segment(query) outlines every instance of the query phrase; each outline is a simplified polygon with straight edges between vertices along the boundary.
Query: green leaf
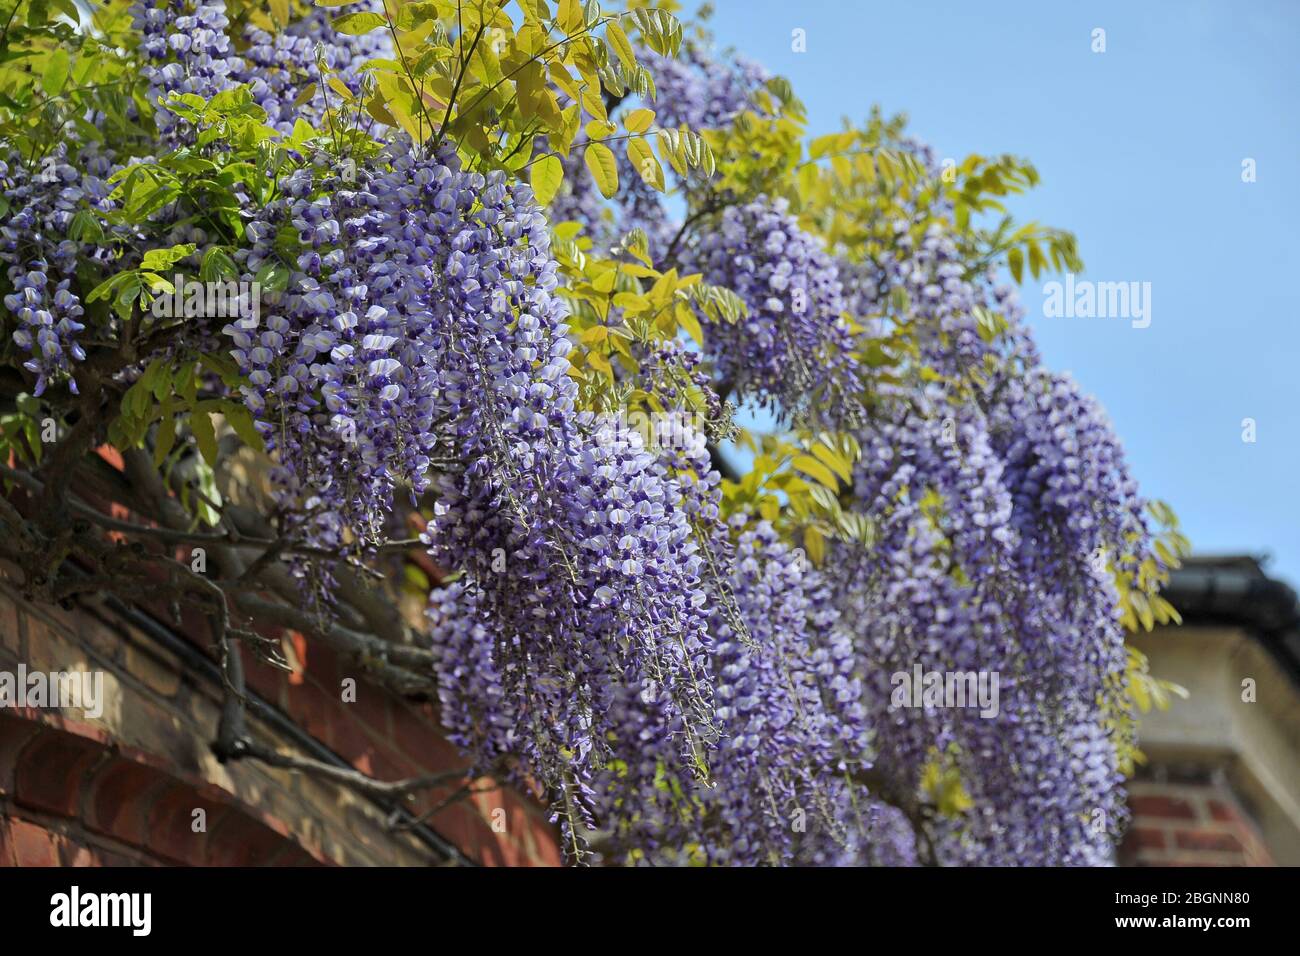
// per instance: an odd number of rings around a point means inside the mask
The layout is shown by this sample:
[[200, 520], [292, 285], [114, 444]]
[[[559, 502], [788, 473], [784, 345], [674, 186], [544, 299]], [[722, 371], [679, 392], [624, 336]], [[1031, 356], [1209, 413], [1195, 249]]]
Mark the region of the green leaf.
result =
[[51, 56], [42, 77], [42, 87], [48, 95], [53, 96], [58, 95], [62, 90], [68, 78], [70, 60], [68, 52], [62, 48], [58, 48]]
[[68, 237], [76, 241], [99, 242], [104, 238], [104, 232], [96, 216], [84, 208], [75, 214], [68, 227]]
[[213, 246], [205, 254], [200, 267], [200, 278], [204, 281], [234, 280], [238, 278], [238, 269], [230, 255], [221, 246]]
[[197, 395], [197, 371], [198, 367], [192, 360], [183, 364], [174, 377], [174, 392], [188, 402], [193, 403]]
[[613, 198], [618, 190], [618, 174], [617, 161], [611, 150], [602, 143], [591, 142], [585, 152], [584, 161], [602, 195], [606, 198]]
[[264, 441], [261, 435], [257, 430], [250, 414], [245, 407], [231, 403], [225, 408], [225, 416], [226, 420], [242, 441], [251, 448], [260, 452], [265, 449]]
[[205, 411], [193, 411], [190, 417], [190, 426], [199, 449], [205, 461], [210, 465], [215, 467], [218, 451], [218, 447], [214, 429], [210, 415]]
[[563, 166], [558, 156], [552, 155], [545, 156], [534, 165], [531, 175], [531, 183], [538, 203], [544, 206], [549, 204], [557, 192], [563, 181]]
[[157, 430], [153, 459], [154, 467], [158, 468], [163, 463], [174, 446], [176, 435], [175, 420], [173, 416], [170, 401], [166, 401], [163, 407], [163, 414]]
[[334, 30], [344, 34], [354, 36], [361, 36], [377, 28], [387, 26], [386, 18], [374, 12], [359, 12], [338, 17], [333, 22]]
[[142, 260], [140, 268], [144, 271], [158, 272], [170, 268], [177, 262], [194, 253], [196, 245], [192, 243], [173, 246], [165, 249], [156, 249], [146, 252]]
[[290, 276], [288, 268], [278, 261], [264, 265], [257, 274], [256, 280], [264, 291], [279, 292], [287, 289]]

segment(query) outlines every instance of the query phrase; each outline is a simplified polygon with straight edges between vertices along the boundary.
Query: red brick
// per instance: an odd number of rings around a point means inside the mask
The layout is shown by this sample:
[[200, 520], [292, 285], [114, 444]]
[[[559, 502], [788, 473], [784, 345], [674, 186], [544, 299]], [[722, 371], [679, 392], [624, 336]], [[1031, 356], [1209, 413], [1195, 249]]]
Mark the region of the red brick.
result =
[[17, 717], [7, 717], [0, 711], [0, 795], [12, 795], [15, 788], [14, 775], [22, 751], [32, 738], [43, 731], [42, 725]]
[[[356, 675], [342, 675], [337, 653], [316, 640], [305, 639], [294, 643], [295, 651], [300, 654], [304, 677], [315, 681], [323, 687], [340, 688], [340, 677]], [[349, 671], [359, 669], [355, 667], [347, 667]], [[299, 632], [287, 632], [294, 635]]]
[[153, 802], [168, 785], [169, 781], [160, 771], [123, 759], [117, 759], [98, 772], [90, 783], [87, 801], [86, 825], [93, 830], [108, 834], [125, 843], [141, 846], [147, 843], [149, 815]]
[[1128, 802], [1133, 815], [1139, 818], [1143, 816], [1184, 819], [1196, 819], [1195, 810], [1189, 802], [1181, 798], [1155, 795], [1133, 795]]
[[529, 825], [535, 848], [534, 858], [539, 865], [557, 867], [563, 864], [562, 855], [560, 851], [560, 839], [557, 827], [536, 813], [529, 813], [530, 820]]
[[437, 772], [465, 766], [467, 762], [445, 738], [439, 730], [403, 703], [395, 702], [391, 712], [393, 730], [391, 739], [420, 766], [425, 768], [427, 772]]
[[35, 824], [22, 820], [10, 819], [11, 832], [16, 866], [21, 867], [50, 867], [58, 865], [58, 852], [55, 835]]
[[1176, 835], [1177, 846], [1182, 849], [1204, 851], [1241, 852], [1245, 850], [1239, 839], [1231, 833], [1198, 831], [1179, 831]]
[[212, 829], [207, 846], [208, 854], [205, 864], [217, 866], [250, 866], [263, 865], [283, 850], [286, 839], [257, 821], [240, 812], [232, 810], [223, 817], [218, 826]]
[[1138, 827], [1131, 831], [1126, 842], [1132, 846], [1142, 849], [1164, 849], [1166, 845], [1166, 837], [1162, 830]]
[[368, 766], [373, 766], [373, 757], [377, 750], [376, 739], [367, 733], [361, 722], [350, 719], [348, 713], [342, 712], [332, 721], [330, 737], [326, 741], [330, 748], [356, 766], [360, 766], [363, 761]]
[[382, 688], [374, 684], [358, 680], [355, 702], [342, 702], [340, 679], [321, 682], [322, 689], [333, 692], [335, 698], [339, 700], [342, 711], [352, 721], [363, 723], [382, 738], [393, 738], [393, 731], [389, 710], [402, 705], [391, 701], [389, 694]]
[[49, 730], [39, 736], [23, 749], [15, 775], [15, 793], [18, 804], [66, 817], [78, 817], [84, 776], [103, 756], [104, 750], [99, 744], [70, 734]]
[[457, 803], [447, 808], [436, 816], [431, 822], [435, 830], [457, 845], [467, 856], [486, 866], [502, 865], [502, 854], [495, 837], [479, 815], [464, 803]]
[[335, 701], [326, 696], [320, 688], [310, 682], [296, 685], [288, 685], [286, 697], [286, 710], [304, 730], [321, 741], [329, 741], [331, 734], [331, 722], [337, 717], [337, 706]]
[[306, 678], [306, 670], [308, 657], [306, 637], [300, 632], [295, 630], [288, 630], [283, 632], [283, 641], [287, 642], [290, 650], [285, 655], [293, 669], [287, 676], [289, 684], [301, 684]]
[[1237, 822], [1239, 819], [1237, 812], [1229, 805], [1221, 801], [1215, 800], [1211, 800], [1208, 805], [1210, 814], [1213, 820], [1221, 822]]
[[323, 864], [301, 847], [286, 840], [282, 840], [282, 849], [266, 861], [265, 865], [280, 867], [317, 867]]
[[[149, 807], [146, 841], [149, 849], [160, 856], [189, 865], [203, 865], [207, 846], [211, 835], [220, 824], [226, 808], [202, 798], [190, 787], [176, 783], [163, 792]], [[193, 832], [193, 812], [196, 808], [206, 811], [206, 832]]]

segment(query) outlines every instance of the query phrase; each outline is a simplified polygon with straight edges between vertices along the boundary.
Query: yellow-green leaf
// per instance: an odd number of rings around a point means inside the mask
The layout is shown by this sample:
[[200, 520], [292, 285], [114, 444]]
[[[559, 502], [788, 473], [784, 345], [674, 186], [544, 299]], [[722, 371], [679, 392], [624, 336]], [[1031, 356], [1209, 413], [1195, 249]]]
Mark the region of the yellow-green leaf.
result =
[[584, 161], [602, 195], [606, 198], [612, 198], [618, 192], [618, 175], [617, 162], [611, 150], [601, 142], [591, 142], [585, 152]]
[[583, 331], [579, 337], [582, 344], [590, 348], [599, 345], [604, 344], [609, 335], [609, 327], [602, 325], [597, 325]]
[[607, 358], [599, 353], [592, 352], [587, 354], [587, 363], [594, 368], [603, 374], [612, 382], [614, 378], [613, 370]]
[[814, 457], [805, 454], [796, 456], [792, 462], [795, 467], [816, 479], [832, 491], [838, 490], [839, 484], [832, 471]]
[[549, 204], [557, 192], [563, 181], [563, 166], [559, 158], [554, 155], [547, 155], [534, 164], [531, 176], [531, 183], [538, 202], [542, 205]]
[[637, 62], [634, 50], [626, 34], [616, 20], [611, 20], [608, 24], [606, 30], [606, 37], [612, 47], [625, 68], [630, 71], [635, 69]]
[[556, 19], [566, 35], [572, 35], [585, 25], [585, 18], [580, 0], [560, 0]]
[[363, 35], [377, 28], [385, 26], [387, 22], [384, 16], [372, 12], [360, 12], [341, 16], [333, 20], [333, 26], [336, 31], [347, 35], [358, 36]]
[[625, 292], [616, 294], [613, 298], [613, 304], [618, 308], [634, 312], [644, 311], [650, 307], [650, 302], [645, 296], [638, 293]]
[[374, 118], [388, 126], [395, 128], [399, 126], [399, 122], [387, 108], [384, 102], [377, 96], [373, 96], [366, 102], [365, 107], [368, 113]]
[[631, 133], [643, 133], [650, 129], [654, 122], [656, 114], [652, 109], [640, 108], [629, 111], [623, 119], [624, 127]]
[[818, 443], [813, 446], [812, 451], [814, 456], [826, 465], [847, 484], [851, 481], [851, 472], [847, 462], [824, 444]]
[[701, 348], [704, 343], [703, 333], [697, 317], [691, 307], [684, 302], [679, 302], [675, 308], [675, 312], [678, 324]]
[[658, 191], [663, 192], [666, 188], [665, 177], [662, 167], [654, 155], [650, 147], [644, 139], [634, 137], [627, 141], [627, 156], [645, 183]]
[[825, 559], [825, 538], [818, 529], [808, 525], [804, 531], [804, 545], [808, 556], [814, 565], [821, 566]]

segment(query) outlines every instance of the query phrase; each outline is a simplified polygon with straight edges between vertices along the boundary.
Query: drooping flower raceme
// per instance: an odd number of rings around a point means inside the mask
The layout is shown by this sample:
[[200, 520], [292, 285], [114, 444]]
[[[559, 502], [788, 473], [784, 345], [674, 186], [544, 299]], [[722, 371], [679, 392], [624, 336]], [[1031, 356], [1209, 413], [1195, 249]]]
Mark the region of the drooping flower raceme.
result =
[[[371, 4], [364, 1], [329, 10], [313, 9], [282, 31], [272, 34], [251, 25], [245, 29], [246, 44], [240, 62], [230, 75], [233, 81], [247, 84], [255, 102], [266, 110], [268, 124], [288, 135], [299, 118], [320, 126], [324, 104], [336, 109], [344, 103], [342, 95], [328, 84], [329, 77], [341, 82], [355, 95], [361, 92], [362, 80], [361, 66], [369, 60], [392, 55], [391, 41], [387, 32], [377, 31], [359, 36], [340, 34], [330, 27], [330, 18], [370, 10]], [[311, 96], [299, 103], [300, 95], [310, 89]]]
[[95, 147], [85, 147], [75, 156], [61, 142], [31, 170], [23, 157], [13, 155], [8, 162], [0, 161], [0, 191], [7, 210], [0, 224], [0, 256], [14, 291], [4, 297], [4, 306], [18, 321], [12, 340], [29, 357], [23, 366], [36, 376], [35, 395], [41, 395], [50, 383], [66, 381], [75, 394], [74, 364], [86, 358], [78, 337], [83, 330], [84, 304], [72, 285], [78, 262], [84, 258], [105, 265], [118, 254], [106, 246], [93, 247], [70, 237], [71, 224], [78, 212], [90, 213], [101, 232], [123, 231], [109, 224], [102, 216], [116, 204], [108, 198], [112, 187], [105, 181], [116, 169], [110, 155]]
[[684, 127], [694, 131], [725, 128], [744, 110], [752, 107], [753, 94], [771, 77], [764, 67], [742, 56], [716, 57], [696, 43], [684, 45], [678, 57], [667, 57], [647, 50], [642, 55], [646, 66], [654, 78], [656, 89], [655, 107], [658, 124], [669, 129]]
[[[440, 600], [458, 609], [434, 626], [434, 645], [458, 648], [460, 655], [443, 654], [448, 724], [470, 727], [455, 711], [458, 700], [469, 713], [484, 706], [471, 687], [455, 693], [457, 678], [499, 682], [500, 704], [526, 721], [508, 741], [464, 731], [457, 739], [479, 742], [485, 768], [508, 747], [551, 792], [573, 842], [590, 809], [585, 787], [625, 729], [609, 724], [621, 694], [647, 692], [661, 701], [656, 732], [690, 762], [709, 738], [710, 691], [697, 672], [708, 640], [698, 554], [677, 483], [657, 468], [654, 457], [634, 444], [595, 442], [595, 419], [577, 411], [548, 229], [528, 187], [462, 171], [452, 151], [427, 160], [394, 148], [351, 188], [333, 176], [299, 170], [249, 230], [256, 240], [244, 263], [251, 274], [277, 255], [273, 237], [286, 224], [299, 233], [288, 293], [269, 297], [261, 324], [232, 323], [233, 355], [250, 379], [244, 395], [279, 466], [275, 476], [287, 514], [303, 516], [296, 530], [317, 547], [342, 549], [348, 537], [368, 538], [399, 484], [425, 489], [433, 455], [441, 456], [437, 509], [426, 533], [437, 562], [466, 572], [459, 587]], [[489, 663], [463, 671], [464, 658]]]
[[147, 95], [154, 108], [154, 116], [163, 146], [175, 147], [190, 140], [194, 134], [188, 124], [165, 105], [171, 94], [194, 94], [206, 100], [232, 86], [235, 81], [231, 76], [244, 66], [233, 48], [227, 30], [229, 25], [224, 0], [137, 0], [131, 11], [140, 37], [139, 50], [146, 64], [142, 72], [149, 85]]
[[842, 289], [834, 263], [813, 237], [801, 229], [788, 213], [786, 201], [761, 199], [743, 206], [727, 208], [717, 229], [706, 233], [688, 257], [688, 266], [703, 273], [706, 282], [732, 289], [748, 305], [748, 315], [735, 322], [709, 321], [707, 346], [721, 379], [734, 386], [738, 394], [777, 408], [796, 419], [819, 417], [842, 422], [853, 421], [860, 406], [858, 366], [852, 355], [854, 340], [843, 315]]

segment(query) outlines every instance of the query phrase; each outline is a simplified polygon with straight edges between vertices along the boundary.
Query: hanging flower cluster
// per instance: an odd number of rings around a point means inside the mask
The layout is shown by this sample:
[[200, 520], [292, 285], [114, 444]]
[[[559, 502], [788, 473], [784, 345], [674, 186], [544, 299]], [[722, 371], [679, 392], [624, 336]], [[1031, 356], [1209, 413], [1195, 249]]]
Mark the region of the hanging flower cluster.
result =
[[[232, 81], [247, 84], [255, 102], [267, 111], [267, 124], [288, 135], [298, 119], [314, 124], [320, 124], [324, 105], [337, 109], [343, 104], [343, 96], [329, 84], [329, 78], [342, 82], [355, 96], [363, 90], [361, 66], [369, 60], [392, 56], [391, 40], [386, 32], [354, 36], [339, 34], [330, 27], [330, 17], [366, 11], [371, 5], [364, 1], [331, 8], [330, 13], [317, 7], [275, 35], [251, 25], [245, 28], [246, 47], [242, 51], [240, 61], [231, 74]], [[299, 102], [305, 91], [310, 94], [305, 101]]]
[[854, 340], [844, 316], [842, 289], [835, 264], [813, 237], [801, 229], [789, 213], [785, 200], [763, 200], [727, 208], [717, 229], [706, 234], [691, 252], [687, 263], [702, 273], [706, 282], [733, 289], [748, 306], [748, 315], [735, 322], [710, 321], [708, 348], [720, 378], [739, 393], [801, 421], [817, 416], [840, 422], [853, 421], [860, 406], [858, 365], [853, 356]]
[[146, 64], [142, 72], [148, 83], [147, 96], [153, 107], [161, 144], [171, 149], [191, 140], [194, 130], [165, 104], [172, 94], [194, 94], [206, 100], [236, 83], [234, 75], [244, 65], [233, 49], [227, 30], [229, 25], [224, 0], [140, 0], [132, 8], [132, 15], [140, 37], [139, 50]]
[[77, 336], [83, 331], [84, 306], [72, 283], [78, 263], [86, 259], [101, 264], [111, 262], [118, 253], [106, 244], [92, 245], [71, 238], [73, 218], [81, 211], [91, 214], [101, 234], [115, 230], [102, 216], [115, 205], [108, 197], [112, 187], [105, 181], [117, 169], [110, 155], [91, 145], [72, 157], [68, 145], [60, 142], [33, 167], [24, 156], [10, 155], [8, 162], [0, 161], [0, 193], [8, 211], [0, 225], [0, 257], [14, 290], [3, 298], [5, 307], [18, 320], [12, 342], [29, 355], [23, 366], [36, 376], [35, 395], [41, 395], [49, 384], [66, 381], [75, 394], [74, 364], [86, 358]]

